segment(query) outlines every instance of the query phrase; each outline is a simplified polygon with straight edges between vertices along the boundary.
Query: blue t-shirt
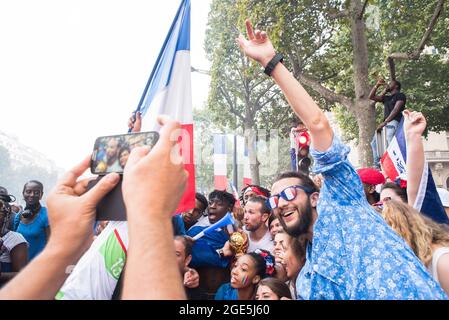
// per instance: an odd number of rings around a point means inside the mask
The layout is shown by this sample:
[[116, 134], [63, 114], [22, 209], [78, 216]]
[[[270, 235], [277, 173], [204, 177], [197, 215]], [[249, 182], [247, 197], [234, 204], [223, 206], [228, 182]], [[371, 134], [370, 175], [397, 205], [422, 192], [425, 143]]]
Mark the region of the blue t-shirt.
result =
[[226, 283], [221, 286], [220, 287], [217, 291], [216, 295], [215, 296], [215, 300], [238, 300], [238, 293], [237, 289], [231, 287], [230, 283]]
[[28, 255], [29, 262], [30, 261], [43, 250], [47, 242], [46, 230], [49, 226], [47, 210], [44, 206], [40, 210], [32, 222], [25, 224], [20, 220], [20, 215], [16, 215], [15, 220], [13, 224], [18, 226], [16, 232], [22, 234], [29, 244]]

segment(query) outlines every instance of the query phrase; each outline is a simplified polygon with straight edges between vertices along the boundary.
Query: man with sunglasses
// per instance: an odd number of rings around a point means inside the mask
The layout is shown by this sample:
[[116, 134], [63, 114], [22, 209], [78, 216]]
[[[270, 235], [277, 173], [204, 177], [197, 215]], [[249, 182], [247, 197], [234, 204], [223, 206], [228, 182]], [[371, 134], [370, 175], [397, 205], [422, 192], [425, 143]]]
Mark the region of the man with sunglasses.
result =
[[264, 69], [266, 74], [272, 77], [285, 95], [293, 110], [305, 125], [311, 134], [312, 146], [311, 153], [315, 161], [315, 173], [321, 173], [324, 179], [320, 194], [309, 177], [300, 173], [291, 173], [281, 174], [272, 186], [272, 195], [267, 202], [289, 234], [296, 237], [307, 235], [306, 262], [297, 279], [296, 286], [298, 299], [446, 299], [447, 297], [439, 285], [435, 282], [407, 244], [392, 230], [367, 202], [360, 179], [347, 158], [349, 150], [334, 133], [325, 115], [306, 91], [282, 63], [282, 55], [276, 53], [266, 33], [259, 30], [254, 31], [248, 19], [246, 25], [248, 40], [240, 35], [238, 42], [244, 54], [260, 63]]

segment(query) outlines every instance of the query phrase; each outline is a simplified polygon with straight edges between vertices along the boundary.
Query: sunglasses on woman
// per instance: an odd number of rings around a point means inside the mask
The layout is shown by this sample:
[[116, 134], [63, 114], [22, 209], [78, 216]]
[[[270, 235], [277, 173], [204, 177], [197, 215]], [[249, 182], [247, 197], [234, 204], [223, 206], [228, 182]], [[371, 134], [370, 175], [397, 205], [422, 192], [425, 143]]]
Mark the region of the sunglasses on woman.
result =
[[280, 198], [281, 198], [287, 201], [290, 201], [295, 199], [297, 195], [297, 189], [300, 189], [309, 194], [313, 193], [313, 189], [309, 187], [305, 186], [295, 185], [286, 188], [276, 195], [273, 195], [266, 200], [266, 204], [268, 208], [272, 210], [278, 207], [279, 199]]

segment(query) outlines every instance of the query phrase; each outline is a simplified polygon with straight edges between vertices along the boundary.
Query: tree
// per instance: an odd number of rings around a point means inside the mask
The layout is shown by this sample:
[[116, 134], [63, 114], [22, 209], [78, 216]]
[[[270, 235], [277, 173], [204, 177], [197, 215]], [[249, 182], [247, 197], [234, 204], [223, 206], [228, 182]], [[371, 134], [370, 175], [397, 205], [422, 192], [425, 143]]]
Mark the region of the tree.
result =
[[240, 14], [241, 7], [238, 0], [214, 0], [211, 5], [206, 36], [205, 46], [208, 58], [212, 61], [211, 73], [211, 84], [208, 102], [209, 114], [215, 123], [223, 128], [240, 129], [244, 130], [249, 154], [252, 179], [254, 184], [260, 184], [259, 170], [260, 162], [257, 156], [256, 143], [259, 130], [263, 129], [268, 132], [272, 129], [284, 128], [292, 114], [285, 102], [279, 90], [269, 78], [264, 75], [259, 66], [252, 63], [242, 54], [236, 44], [235, 39], [238, 35], [238, 26], [242, 31], [244, 24], [244, 16]]
[[[398, 59], [403, 59], [395, 67], [404, 88], [409, 91], [409, 104], [425, 112], [429, 119], [429, 128], [447, 128], [448, 117], [442, 118], [444, 108], [448, 106], [447, 97], [448, 80], [440, 70], [447, 71], [448, 64], [441, 61], [440, 57], [422, 57], [421, 53], [426, 45], [433, 46], [442, 53], [447, 53], [443, 49], [449, 47], [444, 22], [448, 22], [448, 14], [443, 9], [445, 1], [396, 1], [378, 0], [369, 5], [367, 0], [301, 0], [238, 0], [237, 4], [241, 16], [249, 15], [259, 28], [267, 30], [276, 47], [287, 56], [286, 63], [293, 71], [295, 77], [304, 85], [312, 90], [320, 105], [326, 109], [337, 106], [344, 109], [343, 118], [349, 115], [356, 121], [358, 132], [358, 151], [363, 166], [370, 165], [372, 161], [370, 144], [376, 125], [376, 115], [375, 104], [368, 99], [370, 89], [376, 78], [390, 70], [385, 63], [388, 57], [390, 63]], [[434, 88], [430, 94], [426, 90], [430, 85]]]

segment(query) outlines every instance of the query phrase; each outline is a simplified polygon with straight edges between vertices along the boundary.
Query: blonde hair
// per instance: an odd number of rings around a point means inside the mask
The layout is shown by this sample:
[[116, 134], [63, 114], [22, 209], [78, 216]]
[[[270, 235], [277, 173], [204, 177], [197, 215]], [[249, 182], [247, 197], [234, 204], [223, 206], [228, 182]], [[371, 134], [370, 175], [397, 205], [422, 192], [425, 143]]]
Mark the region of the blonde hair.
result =
[[384, 202], [384, 208], [382, 211], [382, 215], [387, 223], [396, 232], [406, 241], [420, 260], [427, 266], [428, 266], [431, 261], [433, 252], [431, 245], [434, 244], [446, 246], [449, 246], [449, 229], [444, 225], [438, 224], [431, 219], [425, 216], [407, 204], [392, 200]]

